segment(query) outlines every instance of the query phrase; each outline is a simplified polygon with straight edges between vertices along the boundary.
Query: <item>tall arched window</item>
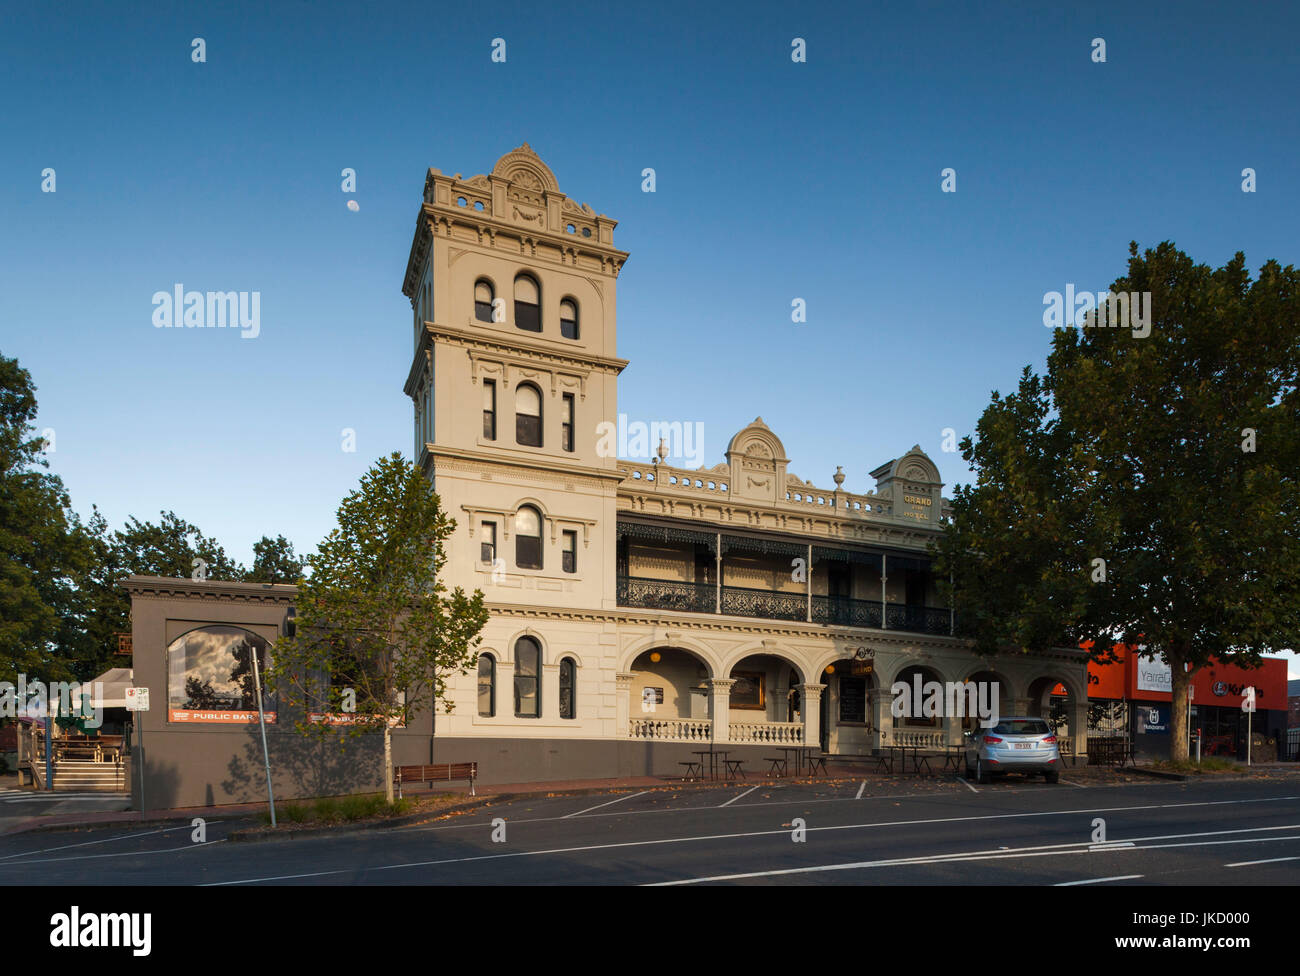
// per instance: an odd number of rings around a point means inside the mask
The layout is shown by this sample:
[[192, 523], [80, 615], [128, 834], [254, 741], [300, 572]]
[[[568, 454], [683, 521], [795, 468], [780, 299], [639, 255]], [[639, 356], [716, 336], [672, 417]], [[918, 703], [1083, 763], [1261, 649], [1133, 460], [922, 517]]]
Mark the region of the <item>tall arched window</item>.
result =
[[573, 719], [576, 715], [576, 664], [572, 658], [566, 658], [560, 663], [559, 676], [559, 710], [561, 719]]
[[541, 516], [538, 510], [530, 506], [523, 506], [518, 510], [515, 519], [516, 555], [516, 567], [539, 570], [543, 568], [541, 541]]
[[496, 667], [494, 656], [489, 654], [481, 654], [478, 659], [478, 715], [492, 718], [495, 714]]
[[569, 339], [579, 339], [578, 307], [576, 301], [570, 298], [566, 298], [560, 302], [560, 324], [562, 337]]
[[542, 400], [540, 390], [531, 384], [524, 383], [517, 386], [515, 398], [516, 428], [516, 440], [519, 445], [541, 447], [543, 443], [542, 432]]
[[[257, 720], [256, 678], [252, 666], [253, 654], [257, 654], [258, 666], [264, 676], [269, 663], [270, 644], [264, 637], [236, 626], [214, 625], [194, 629], [173, 640], [167, 650], [168, 669], [167, 722], [244, 722]], [[274, 721], [277, 710], [275, 698], [263, 685], [263, 707], [269, 721]]]
[[540, 647], [536, 641], [529, 637], [521, 637], [515, 645], [514, 695], [515, 714], [518, 717], [540, 717], [540, 668], [541, 660]]
[[475, 284], [475, 316], [478, 321], [493, 322], [493, 303], [495, 296], [494, 289], [490, 281], [480, 278]]
[[537, 332], [542, 332], [540, 309], [540, 289], [536, 280], [527, 274], [520, 274], [514, 281], [514, 304], [515, 324], [519, 329]]

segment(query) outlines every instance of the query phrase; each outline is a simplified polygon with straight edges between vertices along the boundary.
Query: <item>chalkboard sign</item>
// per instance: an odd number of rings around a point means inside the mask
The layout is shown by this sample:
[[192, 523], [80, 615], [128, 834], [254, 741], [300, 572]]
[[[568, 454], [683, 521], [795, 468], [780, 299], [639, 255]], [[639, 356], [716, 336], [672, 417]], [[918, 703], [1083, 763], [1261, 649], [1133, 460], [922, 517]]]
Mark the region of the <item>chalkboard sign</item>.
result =
[[866, 722], [866, 699], [867, 683], [865, 678], [842, 676], [839, 682], [839, 718], [841, 722]]

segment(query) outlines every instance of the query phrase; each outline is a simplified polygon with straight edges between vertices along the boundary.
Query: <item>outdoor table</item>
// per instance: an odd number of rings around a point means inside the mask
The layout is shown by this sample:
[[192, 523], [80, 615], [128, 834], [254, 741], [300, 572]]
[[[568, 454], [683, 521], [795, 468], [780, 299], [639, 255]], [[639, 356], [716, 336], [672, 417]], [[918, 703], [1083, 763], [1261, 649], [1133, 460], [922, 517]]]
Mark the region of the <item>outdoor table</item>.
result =
[[[708, 757], [707, 763], [709, 770], [709, 779], [717, 779], [718, 766], [720, 762], [724, 765], [725, 771], [725, 763], [729, 754], [729, 750], [722, 750], [711, 749], [693, 751], [693, 754], [701, 757], [701, 767], [706, 763], [704, 757]], [[703, 770], [700, 775], [703, 777]]]
[[[927, 759], [919, 754], [922, 747], [902, 744], [892, 744], [884, 747], [892, 752], [897, 749], [900, 754], [902, 770], [905, 774], [907, 763], [907, 757], [909, 750], [912, 754], [913, 772], [920, 773], [920, 763], [925, 762], [927, 771], [931, 771]], [[891, 756], [891, 773], [892, 771], [892, 754]]]
[[950, 764], [955, 772], [961, 773], [964, 764], [965, 756], [965, 745], [950, 745], [945, 748], [944, 759], [944, 766], [945, 772]]
[[801, 773], [807, 754], [811, 752], [811, 747], [803, 746], [795, 747], [780, 747], [778, 751], [786, 755], [787, 762], [790, 754], [793, 753], [795, 757], [795, 775], [797, 776]]

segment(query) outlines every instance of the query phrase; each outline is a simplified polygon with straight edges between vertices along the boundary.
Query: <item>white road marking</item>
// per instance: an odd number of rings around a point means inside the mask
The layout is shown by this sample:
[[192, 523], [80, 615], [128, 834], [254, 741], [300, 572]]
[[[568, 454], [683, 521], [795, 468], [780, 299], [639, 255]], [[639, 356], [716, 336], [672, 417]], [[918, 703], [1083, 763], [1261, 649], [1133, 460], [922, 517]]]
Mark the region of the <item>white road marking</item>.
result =
[[958, 776], [956, 780], [964, 785], [974, 793], [980, 792], [963, 777]]
[[[29, 856], [35, 854], [49, 853], [61, 850], [125, 840], [178, 830], [191, 830], [191, 825], [187, 823], [179, 826], [146, 831], [80, 843], [30, 851], [1, 856], [0, 861]], [[209, 821], [209, 823], [218, 823], [221, 821]]]
[[1071, 781], [1063, 779], [1060, 779], [1059, 782], [1082, 789], [1086, 789], [1087, 787], [1081, 784]]
[[719, 809], [728, 806], [758, 789], [757, 785], [753, 787], [719, 805]]
[[[1155, 804], [1125, 807], [1084, 808], [1067, 810], [904, 821], [892, 821], [832, 828], [826, 827], [811, 829], [851, 829], [855, 827], [886, 826], [901, 826], [1030, 817], [1168, 809], [1213, 805], [1226, 805], [1295, 800], [1300, 800], [1299, 795], [1233, 800], [1209, 801], [1175, 804]], [[592, 819], [600, 817], [626, 817], [647, 814], [666, 814], [715, 810], [720, 808], [713, 805], [704, 806], [668, 807], [596, 814]], [[429, 826], [417, 826], [394, 828], [405, 832], [430, 832], [479, 828], [490, 821], [467, 821]], [[809, 805], [822, 803], [851, 802], [846, 796], [818, 799], [810, 798], [786, 801], [762, 801], [745, 805], [747, 810], [769, 805]], [[869, 799], [889, 801], [910, 798], [924, 799], [935, 798], [942, 799], [943, 793], [885, 795]], [[511, 824], [546, 823], [567, 819], [569, 815], [511, 820]], [[1166, 781], [1149, 785], [1161, 790], [1175, 784]], [[1013, 790], [998, 790], [999, 794], [1017, 792]], [[1126, 785], [1112, 788], [1133, 788]]]
[[1236, 867], [1285, 862], [1289, 861], [1300, 860], [1300, 856], [1294, 857], [1285, 857], [1251, 861], [1230, 863], [1224, 865], [1225, 867], [1232, 868]]
[[[1089, 853], [1074, 843], [1049, 849], [1035, 847], [1015, 849], [1001, 848], [996, 851], [986, 851], [857, 862], [755, 872], [654, 883], [646, 886], [675, 886], [718, 881], [729, 881], [788, 875], [862, 869], [889, 866], [914, 866], [1034, 857], [1051, 857]], [[1140, 850], [1296, 840], [1300, 840], [1300, 835], [1280, 838], [1255, 838], [1218, 841], [1198, 841], [1180, 844], [1154, 845], [1127, 848], [1131, 850]], [[1169, 835], [1170, 838], [1201, 835]]]
[[1053, 886], [1063, 887], [1070, 886], [1089, 885], [1116, 881], [1136, 879], [1143, 877], [1143, 875], [1128, 875], [1124, 876], [1115, 876], [1103, 878], [1082, 880], [1057, 883]]
[[867, 784], [865, 779], [860, 786], [854, 799], [861, 799], [864, 792]]
[[178, 847], [154, 850], [116, 852], [87, 855], [78, 855], [60, 858], [45, 858], [0, 864], [0, 869], [11, 867], [25, 869], [31, 865], [42, 863], [54, 863], [122, 857], [142, 857], [150, 855], [187, 851], [218, 844], [227, 843], [225, 838], [201, 843], [193, 843]]
[[566, 815], [558, 819], [567, 819], [624, 801], [630, 799], [643, 795], [648, 791], [643, 790], [635, 794], [630, 794], [618, 797], [614, 799], [580, 811]]
[[[320, 877], [343, 874], [436, 866], [523, 857], [530, 857], [666, 845], [776, 836], [789, 837], [789, 830], [783, 829], [624, 842], [506, 853], [331, 870], [290, 875], [261, 877], [209, 883], [203, 886], [225, 886]], [[711, 881], [837, 870], [849, 870], [869, 867], [1039, 856], [1088, 853], [1089, 841], [1074, 843], [939, 855], [750, 873], [658, 883], [662, 885], [677, 885]], [[1040, 816], [1052, 814], [1010, 814], [967, 818], [952, 818], [879, 824], [839, 825], [805, 828], [809, 832], [854, 829], [911, 824], [942, 823], [972, 820], [1013, 819], [1024, 816]], [[1175, 839], [1272, 830], [1297, 829], [1300, 825], [1139, 838], [1135, 841]], [[1197, 841], [1186, 844], [1156, 845], [1152, 847], [1177, 847], [1300, 839], [1298, 835], [1293, 837], [1244, 839], [1224, 841]], [[1230, 805], [1254, 801], [1219, 801]], [[1167, 806], [1189, 806], [1210, 805], [1197, 803]], [[1145, 849], [1132, 846], [1129, 850]]]

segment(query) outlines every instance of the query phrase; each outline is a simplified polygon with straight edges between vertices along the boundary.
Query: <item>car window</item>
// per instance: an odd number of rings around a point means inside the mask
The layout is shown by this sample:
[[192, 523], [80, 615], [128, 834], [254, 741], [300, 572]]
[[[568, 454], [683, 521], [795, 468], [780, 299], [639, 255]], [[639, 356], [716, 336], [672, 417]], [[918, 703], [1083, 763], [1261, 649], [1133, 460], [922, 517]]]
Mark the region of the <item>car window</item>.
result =
[[1050, 731], [1045, 721], [1038, 719], [1007, 719], [999, 722], [991, 731], [995, 733], [1018, 735], [1047, 735]]

